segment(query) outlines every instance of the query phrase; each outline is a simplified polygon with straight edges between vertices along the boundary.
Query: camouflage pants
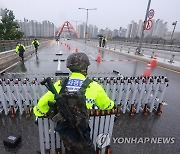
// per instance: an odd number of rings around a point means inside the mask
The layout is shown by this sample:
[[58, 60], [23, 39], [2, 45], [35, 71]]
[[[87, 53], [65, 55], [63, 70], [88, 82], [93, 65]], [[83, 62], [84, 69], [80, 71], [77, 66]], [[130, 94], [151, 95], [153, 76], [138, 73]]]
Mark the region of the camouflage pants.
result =
[[85, 147], [83, 145], [81, 141], [77, 141], [73, 140], [67, 136], [62, 134], [61, 133], [61, 137], [63, 141], [65, 149], [66, 149], [66, 154], [85, 154], [83, 153], [88, 154], [94, 154], [96, 153], [94, 149], [93, 143], [92, 142], [88, 142], [88, 145], [89, 149], [88, 149]]

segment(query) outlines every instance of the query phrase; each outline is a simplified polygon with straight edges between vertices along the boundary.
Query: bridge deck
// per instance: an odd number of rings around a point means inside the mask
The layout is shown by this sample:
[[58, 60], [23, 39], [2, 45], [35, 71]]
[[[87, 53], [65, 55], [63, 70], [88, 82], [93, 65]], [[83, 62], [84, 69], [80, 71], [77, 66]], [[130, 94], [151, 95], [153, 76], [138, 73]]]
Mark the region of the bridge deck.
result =
[[[112, 140], [111, 145], [112, 152], [115, 154], [120, 152], [123, 153], [177, 153], [180, 151], [179, 143], [180, 143], [180, 131], [179, 120], [180, 122], [179, 110], [180, 106], [179, 101], [180, 73], [158, 67], [153, 70], [152, 75], [160, 76], [164, 76], [168, 77], [169, 81], [169, 86], [164, 97], [164, 99], [168, 105], [164, 106], [163, 113], [159, 118], [157, 115], [151, 114], [148, 116], [144, 116], [140, 114], [130, 118], [128, 113], [127, 113], [118, 118], [115, 123], [114, 128], [113, 135], [114, 139], [119, 138], [129, 138], [134, 137], [141, 138], [150, 137], [148, 138], [157, 137], [175, 137], [175, 143], [171, 144], [162, 144], [153, 144], [149, 143], [143, 144], [129, 143], [113, 143], [114, 140]], [[70, 50], [64, 43], [66, 42], [61, 43], [57, 45], [56, 42], [53, 42], [47, 47], [40, 49], [37, 56], [33, 56], [27, 59], [24, 64], [20, 63], [14, 67], [10, 70], [6, 71], [4, 75], [1, 75], [1, 78], [27, 78], [31, 79], [36, 78], [40, 79], [43, 77], [51, 76], [55, 76], [55, 72], [58, 71], [70, 72], [65, 68], [65, 62], [61, 61], [60, 63], [57, 61], [52, 61], [56, 59], [61, 60], [66, 59], [69, 54], [75, 51], [76, 47], [78, 47], [78, 50], [87, 53], [90, 59], [91, 63], [89, 68], [90, 76], [93, 77], [95, 73], [99, 72], [99, 76], [104, 76], [102, 77], [111, 76], [116, 76], [118, 75], [112, 74], [112, 70], [116, 70], [120, 72], [123, 76], [131, 77], [132, 76], [141, 76], [145, 69], [146, 63], [141, 62], [133, 59], [116, 53], [100, 51], [101, 57], [104, 61], [98, 63], [94, 60], [98, 57], [97, 56], [98, 49], [93, 47], [87, 46], [83, 44], [76, 42], [72, 41], [68, 41], [68, 44], [70, 44]], [[20, 147], [16, 149], [17, 153], [21, 154], [28, 153], [35, 153], [39, 147], [38, 129], [31, 117], [28, 121], [24, 116], [16, 116], [13, 120], [8, 116], [1, 115], [0, 128], [0, 138], [2, 139], [11, 133], [16, 134], [21, 134], [22, 138], [22, 143]], [[2, 153], [12, 153], [7, 151], [4, 147], [1, 141], [0, 145], [0, 149]], [[55, 54], [60, 52], [64, 54], [62, 56], [58, 56]]]

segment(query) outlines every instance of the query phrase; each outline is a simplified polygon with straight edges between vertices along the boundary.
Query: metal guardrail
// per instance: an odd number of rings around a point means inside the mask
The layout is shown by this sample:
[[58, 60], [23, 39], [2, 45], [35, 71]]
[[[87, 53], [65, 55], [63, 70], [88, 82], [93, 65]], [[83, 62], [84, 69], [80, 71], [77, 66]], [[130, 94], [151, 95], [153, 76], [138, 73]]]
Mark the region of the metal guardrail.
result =
[[[145, 114], [152, 113], [154, 112], [160, 114], [162, 111], [162, 106], [164, 101], [163, 98], [168, 85], [168, 79], [165, 77], [152, 77], [146, 78], [142, 77], [134, 78], [126, 78], [128, 77], [123, 78], [119, 77], [115, 78], [103, 78], [97, 77], [99, 78], [92, 78], [102, 85], [108, 95], [115, 103], [117, 107], [118, 115], [119, 115], [121, 111], [124, 115], [127, 111], [131, 115], [141, 112]], [[22, 116], [23, 112], [28, 116], [30, 116], [31, 109], [35, 106], [42, 95], [47, 91], [45, 86], [41, 86], [37, 80], [33, 80], [31, 81], [27, 79], [21, 81], [21, 79], [0, 79], [0, 113], [6, 115], [10, 114], [13, 118], [18, 110]]]
[[[164, 50], [176, 52], [180, 52], [180, 45], [176, 45], [164, 44], [156, 44], [146, 43], [142, 43], [142, 47], [145, 48], [153, 49]], [[128, 42], [114, 41], [108, 40], [106, 44], [106, 46], [112, 46], [116, 47], [117, 46], [121, 46], [132, 47], [136, 48], [140, 45], [136, 42]], [[92, 41], [88, 41], [88, 43], [93, 43], [97, 45], [97, 47], [99, 43], [98, 40], [94, 39], [90, 40]]]
[[[164, 50], [176, 52], [180, 52], [180, 44], [179, 46], [177, 45], [168, 45], [160, 44], [156, 44], [142, 43], [142, 47], [145, 48], [156, 49], [160, 50]], [[108, 44], [121, 45], [125, 46], [136, 47], [136, 49], [139, 45], [138, 43], [120, 42], [109, 41], [107, 44], [108, 46]]]
[[[147, 48], [149, 47], [145, 48], [143, 46], [142, 51], [142, 56], [143, 54], [148, 56], [148, 54], [151, 59], [152, 57], [152, 55], [156, 55], [160, 58], [162, 58], [169, 61], [169, 63], [175, 62], [176, 61], [180, 61], [180, 50], [177, 52], [176, 50], [176, 52], [168, 50], [169, 49], [164, 50], [160, 50], [155, 47], [156, 48]], [[104, 49], [114, 50], [122, 52], [120, 51], [127, 51], [127, 53], [133, 53], [135, 54], [137, 47], [131, 46], [127, 46], [124, 44], [111, 44], [111, 42], [108, 42], [105, 47]], [[99, 47], [99, 43], [96, 41], [97, 42], [91, 41], [90, 41], [87, 43], [93, 46]], [[171, 60], [172, 58], [173, 56], [173, 61]], [[180, 48], [179, 46], [178, 49], [180, 49]]]

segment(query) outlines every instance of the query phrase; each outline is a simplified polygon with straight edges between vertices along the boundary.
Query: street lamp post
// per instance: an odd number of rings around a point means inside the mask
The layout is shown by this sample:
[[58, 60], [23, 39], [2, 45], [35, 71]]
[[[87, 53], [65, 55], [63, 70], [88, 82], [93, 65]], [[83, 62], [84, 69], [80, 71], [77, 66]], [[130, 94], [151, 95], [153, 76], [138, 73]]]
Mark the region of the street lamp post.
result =
[[87, 11], [86, 23], [85, 34], [85, 42], [86, 44], [87, 34], [87, 29], [88, 17], [88, 11], [91, 10], [97, 10], [97, 8], [90, 9], [84, 8], [79, 8], [77, 9], [82, 9]]
[[171, 43], [173, 38], [174, 33], [177, 23], [177, 22], [178, 21], [172, 23], [172, 25], [174, 25], [173, 31], [171, 37]]
[[147, 19], [150, 6], [151, 2], [151, 0], [149, 0], [146, 12], [145, 18], [142, 29], [140, 41], [139, 43], [139, 47], [138, 47], [136, 52], [135, 53], [140, 55], [141, 53], [142, 44], [144, 36], [145, 24]]

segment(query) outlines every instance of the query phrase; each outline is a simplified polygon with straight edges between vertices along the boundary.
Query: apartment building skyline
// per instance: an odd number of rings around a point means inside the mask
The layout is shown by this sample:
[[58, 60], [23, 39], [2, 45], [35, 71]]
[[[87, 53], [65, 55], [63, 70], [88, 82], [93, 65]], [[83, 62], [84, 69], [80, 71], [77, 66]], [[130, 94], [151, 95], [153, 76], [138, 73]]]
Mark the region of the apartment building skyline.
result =
[[32, 20], [28, 21], [28, 19], [24, 19], [24, 21], [18, 20], [15, 21], [19, 24], [20, 29], [19, 27], [19, 29], [24, 33], [24, 37], [53, 37], [55, 36], [55, 32], [57, 29], [52, 22], [48, 21], [44, 21], [41, 23], [34, 20]]
[[[167, 28], [167, 22], [163, 22], [163, 20], [161, 19], [154, 20], [153, 18], [152, 22], [152, 26], [153, 25], [151, 29], [150, 30], [146, 30], [144, 31], [144, 35], [145, 39], [147, 37], [160, 38], [164, 38], [167, 34], [168, 29]], [[132, 20], [130, 24], [127, 27], [127, 29], [125, 37], [128, 38], [134, 38], [138, 37], [139, 38], [141, 37], [143, 25], [143, 21], [141, 20], [140, 19], [138, 23]]]
[[[127, 28], [120, 27], [118, 31], [118, 29], [110, 30], [109, 28], [103, 29], [99, 29], [99, 31], [97, 26], [89, 25], [87, 26], [87, 30], [88, 34], [87, 37], [90, 38], [97, 38], [98, 35], [102, 35], [110, 39], [114, 37], [134, 38], [140, 38], [142, 33], [143, 23], [143, 21], [141, 20], [138, 21], [138, 23], [133, 20], [132, 20], [130, 24], [127, 25]], [[163, 22], [163, 20], [161, 19], [154, 20], [154, 18], [152, 21], [153, 25], [151, 29], [149, 30], [145, 30], [144, 33], [144, 37], [147, 38], [165, 38], [168, 33], [167, 22]], [[84, 23], [79, 25], [78, 26], [78, 33], [80, 34], [80, 38], [84, 38], [85, 36], [85, 32], [86, 24]], [[93, 31], [94, 31], [93, 28], [96, 27], [96, 31], [94, 34]]]

